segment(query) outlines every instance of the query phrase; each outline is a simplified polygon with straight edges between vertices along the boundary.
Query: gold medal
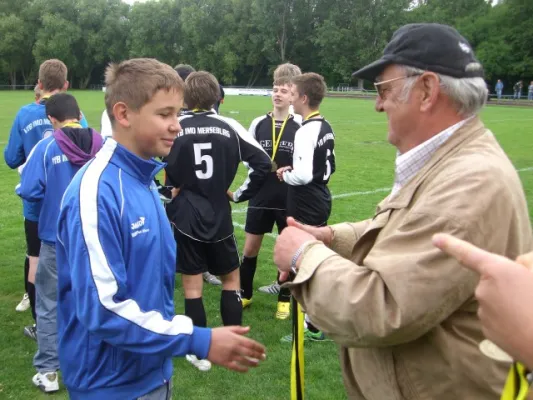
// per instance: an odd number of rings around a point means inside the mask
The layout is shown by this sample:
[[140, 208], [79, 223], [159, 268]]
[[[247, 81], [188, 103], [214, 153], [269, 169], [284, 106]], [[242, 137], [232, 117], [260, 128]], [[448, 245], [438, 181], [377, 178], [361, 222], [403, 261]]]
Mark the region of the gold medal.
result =
[[278, 166], [276, 162], [274, 161], [272, 161], [272, 165], [271, 172], [276, 172], [278, 170]]

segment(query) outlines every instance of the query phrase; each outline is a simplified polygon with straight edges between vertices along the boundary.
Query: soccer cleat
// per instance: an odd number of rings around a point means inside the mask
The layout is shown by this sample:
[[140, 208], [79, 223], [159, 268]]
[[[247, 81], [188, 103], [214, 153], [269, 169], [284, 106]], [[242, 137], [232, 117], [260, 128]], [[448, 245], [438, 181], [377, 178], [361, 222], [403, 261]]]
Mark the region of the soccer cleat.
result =
[[19, 312], [23, 312], [29, 309], [30, 307], [30, 302], [29, 297], [27, 293], [26, 292], [23, 296], [22, 300], [20, 302], [16, 307], [16, 311]]
[[210, 370], [211, 368], [211, 362], [207, 360], [200, 360], [194, 355], [186, 355], [186, 360], [188, 361], [199, 370], [205, 372]]
[[56, 372], [50, 373], [38, 373], [33, 376], [32, 380], [35, 386], [36, 386], [44, 392], [46, 393], [55, 392], [59, 390], [58, 376]]
[[287, 319], [290, 315], [290, 302], [282, 302], [278, 301], [277, 306], [277, 311], [275, 315], [276, 319], [283, 320]]
[[280, 290], [280, 286], [277, 282], [273, 282], [272, 284], [265, 286], [263, 286], [258, 289], [260, 292], [270, 294], [275, 295], [279, 294]]
[[[331, 339], [327, 339], [324, 334], [323, 332], [319, 331], [315, 333], [311, 332], [307, 327], [304, 331], [304, 342], [308, 341], [321, 342], [331, 342]], [[287, 335], [283, 336], [280, 341], [283, 343], [292, 343], [293, 339], [292, 333]]]
[[24, 335], [33, 340], [36, 341], [36, 325], [35, 324], [28, 326], [24, 327], [23, 334], [24, 332]]
[[215, 276], [211, 274], [208, 272], [204, 272], [203, 275], [203, 280], [208, 283], [212, 285], [221, 285], [221, 281]]
[[248, 307], [252, 304], [252, 299], [248, 299], [243, 297], [241, 300], [242, 300], [242, 305], [243, 309], [247, 308]]

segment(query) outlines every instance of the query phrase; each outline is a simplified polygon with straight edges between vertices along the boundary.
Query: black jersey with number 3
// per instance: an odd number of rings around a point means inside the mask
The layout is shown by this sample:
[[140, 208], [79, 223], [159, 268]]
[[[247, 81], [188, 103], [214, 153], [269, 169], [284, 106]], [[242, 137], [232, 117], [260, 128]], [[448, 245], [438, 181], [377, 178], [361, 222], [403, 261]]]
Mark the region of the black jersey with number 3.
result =
[[[271, 158], [275, 144], [279, 140], [274, 159], [276, 169], [287, 166], [292, 166], [293, 158], [294, 139], [296, 131], [300, 128], [300, 125], [295, 119], [293, 115], [289, 115], [280, 137], [279, 137], [283, 124], [284, 120], [274, 120], [275, 134], [273, 141], [272, 128], [272, 116], [271, 113], [257, 118], [252, 122], [249, 131], [252, 135]], [[260, 190], [249, 202], [249, 207], [258, 208], [285, 210], [287, 198], [287, 185], [278, 179], [275, 170], [269, 174], [265, 183]]]
[[303, 122], [301, 127], [295, 135], [292, 171], [284, 173], [283, 177], [285, 182], [289, 185], [287, 204], [287, 215], [309, 225], [322, 225], [326, 223], [331, 212], [331, 196], [327, 185], [331, 176], [335, 171], [336, 167], [335, 158], [335, 136], [330, 125], [324, 118], [318, 116]]
[[179, 118], [182, 130], [178, 135], [166, 160], [167, 164], [166, 171], [169, 183], [180, 190], [178, 195], [167, 208], [169, 218], [180, 232], [197, 240], [207, 242], [216, 242], [233, 234], [233, 226], [231, 216], [231, 209], [226, 193], [235, 177], [240, 161], [246, 163], [250, 168], [247, 181], [234, 193], [234, 201], [239, 202], [250, 199], [261, 187], [271, 169], [270, 157], [238, 122], [230, 118], [222, 117], [213, 112], [190, 113]]

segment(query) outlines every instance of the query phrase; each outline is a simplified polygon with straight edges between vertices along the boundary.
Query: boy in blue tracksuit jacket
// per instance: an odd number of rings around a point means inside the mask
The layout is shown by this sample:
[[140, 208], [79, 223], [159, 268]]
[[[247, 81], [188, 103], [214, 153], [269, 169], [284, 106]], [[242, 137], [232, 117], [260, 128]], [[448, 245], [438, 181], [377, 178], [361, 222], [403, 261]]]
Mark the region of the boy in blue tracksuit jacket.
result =
[[193, 354], [230, 369], [244, 371], [257, 365], [264, 356], [264, 346], [243, 336], [249, 329], [244, 327], [196, 328], [188, 317], [174, 315], [174, 291], [176, 248], [172, 232], [152, 178], [165, 166], [153, 158], [167, 156], [180, 129], [177, 114], [183, 102], [183, 82], [170, 66], [153, 59], [133, 59], [109, 66], [106, 71], [106, 87], [105, 102], [113, 127], [113, 137], [107, 139], [95, 158], [79, 171], [65, 192], [59, 214], [57, 243], [59, 356], [63, 379], [71, 399], [167, 399], [171, 398], [172, 357]]
[[59, 390], [57, 375], [59, 364], [57, 349], [57, 271], [55, 259], [55, 250], [57, 231], [57, 222], [61, 199], [67, 187], [77, 171], [91, 159], [102, 146], [102, 136], [97, 132], [88, 128], [82, 128], [79, 122], [81, 112], [74, 97], [66, 92], [51, 96], [46, 103], [46, 113], [55, 130], [52, 135], [42, 140], [33, 148], [27, 161], [21, 168], [21, 181], [15, 190], [26, 202], [38, 202], [42, 204], [38, 227], [38, 234], [41, 244], [39, 263], [35, 278], [37, 323], [38, 327], [36, 334], [38, 348], [34, 358], [34, 363], [37, 373], [33, 378], [33, 383], [45, 392], [51, 392]]
[[[21, 108], [17, 114], [11, 129], [7, 145], [4, 150], [4, 158], [7, 165], [12, 169], [19, 168], [25, 163], [33, 147], [42, 139], [49, 136], [53, 133], [53, 128], [45, 113], [45, 105], [48, 98], [55, 93], [67, 90], [68, 86], [66, 65], [62, 61], [55, 59], [50, 59], [40, 64], [38, 86], [40, 90], [40, 99]], [[35, 300], [34, 277], [37, 266], [40, 248], [40, 242], [37, 235], [38, 227], [38, 222], [41, 206], [41, 202], [30, 202], [23, 200], [23, 213], [25, 220], [25, 232], [27, 247], [27, 254], [25, 259], [24, 278], [24, 287], [31, 305], [32, 313], [35, 320]], [[25, 327], [24, 333], [31, 338], [35, 338], [35, 326]], [[80, 122], [82, 126], [87, 127], [87, 121], [83, 117]]]

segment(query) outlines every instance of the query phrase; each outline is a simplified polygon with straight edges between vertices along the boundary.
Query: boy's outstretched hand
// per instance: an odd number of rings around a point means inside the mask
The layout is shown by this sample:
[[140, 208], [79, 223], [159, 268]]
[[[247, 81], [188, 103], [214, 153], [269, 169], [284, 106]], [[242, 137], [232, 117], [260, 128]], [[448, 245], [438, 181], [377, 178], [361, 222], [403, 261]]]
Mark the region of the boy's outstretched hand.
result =
[[250, 327], [232, 326], [213, 328], [212, 333], [211, 344], [207, 359], [213, 363], [222, 367], [239, 372], [247, 372], [250, 368], [257, 367], [261, 361], [266, 360], [265, 347], [261, 344], [244, 336], [250, 331]]

